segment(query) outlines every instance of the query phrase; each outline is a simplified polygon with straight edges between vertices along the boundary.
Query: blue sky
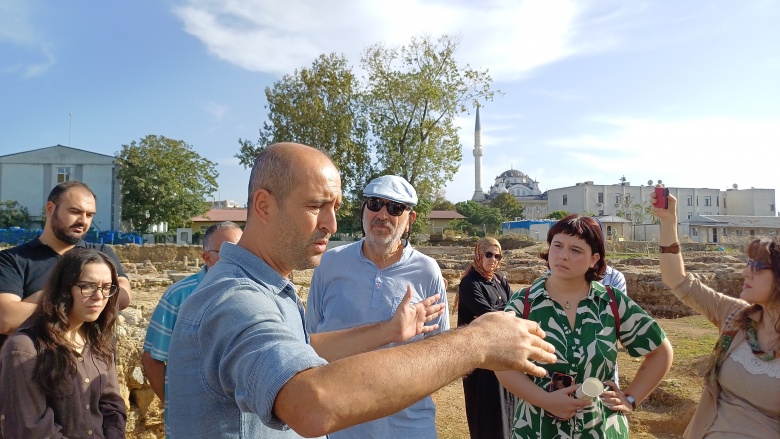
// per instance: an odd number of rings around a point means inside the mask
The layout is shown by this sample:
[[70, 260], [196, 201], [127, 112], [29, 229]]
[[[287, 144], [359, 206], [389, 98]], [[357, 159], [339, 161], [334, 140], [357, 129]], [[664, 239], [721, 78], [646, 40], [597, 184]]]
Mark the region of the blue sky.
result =
[[[726, 188], [732, 186], [780, 189], [780, 175], [775, 166], [780, 137], [780, 2], [765, 0], [626, 1], [622, 0], [494, 0], [490, 1], [404, 0], [381, 2], [370, 0], [164, 0], [49, 2], [37, 0], [0, 0], [0, 155], [61, 144], [109, 155], [151, 133], [186, 141], [202, 156], [218, 164], [219, 198], [244, 202], [249, 174], [233, 156], [238, 152], [238, 138], [257, 139], [258, 130], [266, 116], [264, 88], [282, 75], [310, 64], [319, 53], [342, 52], [357, 68], [361, 51], [372, 43], [403, 44], [420, 33], [459, 35], [462, 41], [457, 57], [461, 63], [488, 69], [503, 95], [482, 107], [483, 189], [488, 189], [496, 175], [512, 167], [538, 180], [542, 191], [590, 180], [597, 184], [614, 184], [624, 175], [634, 185], [661, 178], [668, 186]], [[464, 155], [460, 171], [446, 188], [447, 198], [455, 202], [469, 199], [474, 189], [473, 112], [458, 119]]]

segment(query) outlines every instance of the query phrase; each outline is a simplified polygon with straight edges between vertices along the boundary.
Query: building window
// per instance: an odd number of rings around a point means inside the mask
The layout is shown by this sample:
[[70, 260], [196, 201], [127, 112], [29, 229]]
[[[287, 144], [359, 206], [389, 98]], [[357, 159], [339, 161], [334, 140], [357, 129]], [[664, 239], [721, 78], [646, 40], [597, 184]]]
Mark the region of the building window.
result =
[[687, 212], [687, 219], [691, 219], [692, 217], [692, 212]]
[[626, 205], [630, 205], [631, 201], [631, 197], [630, 195], [626, 195], [625, 198], [625, 203]]
[[705, 196], [704, 199], [704, 206], [712, 206], [711, 200], [711, 196]]
[[58, 167], [57, 170], [57, 184], [67, 182], [71, 180], [71, 168], [69, 167]]
[[728, 230], [727, 228], [723, 228], [722, 231], [722, 236], [728, 236]]
[[621, 201], [621, 194], [617, 193], [619, 194], [615, 194], [615, 205], [620, 205]]
[[755, 234], [755, 230], [752, 230], [751, 228], [750, 232], [750, 236], [754, 236]]
[[599, 210], [598, 213], [599, 216], [604, 216], [604, 210]]
[[564, 206], [567, 205], [567, 195], [563, 195], [562, 199], [562, 203]]
[[698, 235], [698, 230], [697, 228], [693, 228], [692, 231], [692, 236], [697, 237]]
[[692, 206], [693, 204], [693, 197], [692, 195], [688, 195], [687, 198], [687, 204], [688, 206]]
[[604, 194], [603, 192], [599, 192], [597, 195], [597, 202], [600, 203], [604, 203]]
[[716, 206], [719, 207], [719, 197], [720, 196], [716, 197]]
[[735, 234], [738, 238], [739, 237], [743, 236], [743, 233], [741, 229], [737, 229], [736, 231], [735, 229]]

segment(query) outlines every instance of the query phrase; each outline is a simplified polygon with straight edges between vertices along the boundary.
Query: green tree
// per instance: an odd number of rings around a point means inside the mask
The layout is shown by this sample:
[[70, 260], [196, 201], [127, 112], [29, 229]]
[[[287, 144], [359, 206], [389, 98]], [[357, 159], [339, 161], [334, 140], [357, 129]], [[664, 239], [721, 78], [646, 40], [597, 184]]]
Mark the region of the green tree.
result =
[[[311, 67], [297, 70], [291, 75], [286, 75], [265, 90], [269, 120], [264, 122], [257, 143], [239, 138], [240, 151], [236, 156], [246, 168], [251, 167], [258, 152], [274, 142], [295, 142], [310, 145], [321, 150], [329, 155], [341, 174], [343, 191], [347, 199], [359, 198], [360, 192], [373, 173], [368, 142], [368, 121], [360, 102], [360, 85], [344, 55], [321, 55], [313, 62]], [[351, 212], [353, 206], [346, 205], [344, 211]]]
[[145, 233], [153, 223], [167, 222], [171, 228], [185, 225], [192, 217], [205, 213], [207, 209], [206, 197], [216, 191], [218, 173], [214, 163], [200, 156], [186, 142], [155, 135], [148, 135], [137, 142], [133, 141], [128, 145], [122, 145], [122, 149], [116, 154], [117, 176], [121, 183], [122, 205], [122, 219], [131, 222], [134, 229]]
[[432, 210], [449, 211], [456, 211], [455, 204], [448, 200], [446, 198], [443, 190], [438, 190], [435, 197], [433, 200]]
[[16, 200], [7, 200], [0, 203], [0, 228], [19, 227], [27, 227], [29, 219], [29, 213], [27, 208], [20, 205]]
[[616, 215], [630, 221], [635, 225], [658, 223], [658, 219], [652, 214], [652, 206], [648, 203], [634, 203], [624, 209], [617, 210]]
[[428, 36], [412, 38], [410, 44], [400, 47], [386, 47], [381, 44], [370, 46], [363, 54], [361, 64], [368, 78], [362, 102], [370, 119], [371, 143], [378, 162], [377, 168], [383, 173], [394, 173], [407, 179], [423, 197], [431, 197], [446, 181], [451, 181], [461, 162], [461, 147], [454, 118], [479, 102], [492, 100], [494, 93], [490, 88], [492, 80], [487, 72], [459, 66], [455, 58], [455, 53], [460, 41], [446, 34], [435, 40]]
[[466, 220], [462, 219], [455, 220], [451, 220], [444, 229], [448, 230], [457, 231], [472, 236], [476, 236], [478, 233], [477, 227]]
[[518, 218], [524, 219], [524, 209], [517, 201], [515, 197], [508, 193], [505, 192], [500, 194], [490, 201], [490, 206], [500, 210], [504, 221], [512, 221]]
[[478, 235], [483, 236], [486, 234], [496, 234], [500, 232], [503, 219], [501, 211], [496, 208], [482, 205], [482, 204], [470, 200], [468, 201], [456, 203], [456, 210], [465, 217], [468, 222], [475, 226], [479, 231]]
[[569, 215], [569, 213], [563, 210], [558, 210], [551, 212], [546, 218], [559, 220]]

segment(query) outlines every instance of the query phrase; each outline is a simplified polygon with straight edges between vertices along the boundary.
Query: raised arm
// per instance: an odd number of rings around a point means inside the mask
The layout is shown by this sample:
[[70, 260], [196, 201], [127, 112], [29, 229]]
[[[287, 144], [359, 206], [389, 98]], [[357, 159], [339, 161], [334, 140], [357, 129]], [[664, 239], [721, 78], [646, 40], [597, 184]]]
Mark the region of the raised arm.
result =
[[[653, 207], [652, 212], [660, 219], [660, 246], [667, 247], [679, 242], [677, 226], [677, 199], [673, 196], [669, 194], [668, 201], [668, 208], [663, 208]], [[673, 288], [683, 282], [686, 276], [682, 254], [679, 252], [675, 254], [671, 253], [661, 253], [659, 257], [659, 262], [662, 280], [664, 284], [671, 288]], [[653, 191], [650, 198], [650, 204], [655, 203], [655, 194]]]
[[541, 339], [544, 334], [535, 322], [516, 318], [513, 313], [487, 313], [467, 327], [451, 331], [417, 342], [348, 357], [320, 367], [310, 368], [295, 375], [283, 386], [274, 403], [274, 413], [298, 433], [307, 436], [318, 436], [388, 415], [410, 405], [477, 367], [493, 370], [518, 370], [540, 376], [546, 371], [530, 362], [529, 358], [542, 362], [555, 362], [552, 346]]
[[425, 323], [432, 321], [444, 313], [445, 303], [436, 303], [439, 299], [439, 294], [435, 295], [415, 304], [411, 304], [413, 293], [412, 287], [408, 285], [406, 294], [391, 319], [383, 322], [343, 330], [311, 334], [310, 342], [317, 354], [329, 361], [334, 361], [341, 358], [373, 350], [391, 343], [396, 343], [404, 341], [418, 334], [431, 332], [438, 329], [438, 325], [425, 326]]

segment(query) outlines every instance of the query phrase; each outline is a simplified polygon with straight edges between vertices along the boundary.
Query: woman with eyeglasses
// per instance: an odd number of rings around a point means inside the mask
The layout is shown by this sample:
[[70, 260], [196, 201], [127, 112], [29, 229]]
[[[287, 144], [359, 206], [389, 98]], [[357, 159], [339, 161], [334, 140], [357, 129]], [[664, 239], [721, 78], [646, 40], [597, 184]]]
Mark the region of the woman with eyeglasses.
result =
[[[663, 283], [670, 287], [676, 297], [702, 315], [719, 328], [720, 334], [705, 375], [703, 391], [697, 408], [684, 434], [684, 438], [780, 438], [780, 241], [779, 237], [753, 239], [747, 246], [748, 263], [742, 271], [743, 281], [742, 290], [738, 298], [714, 291], [685, 270], [677, 233], [677, 199], [669, 195], [667, 208], [654, 207], [653, 212], [660, 220], [660, 270]], [[654, 193], [651, 197], [652, 204], [656, 201]]]
[[[627, 438], [629, 434], [627, 417], [656, 387], [671, 367], [672, 347], [658, 323], [620, 290], [602, 285], [598, 282], [606, 271], [605, 244], [601, 228], [594, 218], [572, 214], [560, 220], [550, 227], [547, 236], [548, 250], [540, 255], [546, 262], [550, 272], [512, 296], [506, 309], [515, 313], [518, 317], [536, 321], [546, 333], [545, 341], [555, 345], [557, 360], [554, 364], [539, 365], [548, 370], [548, 377], [530, 377], [518, 371], [495, 372], [501, 383], [518, 397], [518, 406], [514, 420], [513, 438]], [[619, 341], [630, 356], [644, 358], [638, 371], [625, 389], [620, 389], [613, 381]], [[577, 395], [577, 391], [587, 379], [595, 379], [595, 385], [584, 388], [592, 393]]]
[[[511, 294], [508, 282], [497, 270], [503, 256], [499, 242], [492, 238], [487, 237], [477, 241], [473, 260], [466, 270], [461, 280], [453, 308], [457, 308], [459, 327], [468, 325], [480, 315], [490, 312], [503, 311]], [[494, 373], [489, 370], [477, 369], [463, 379], [466, 414], [471, 438], [490, 439], [504, 439], [509, 437], [516, 404], [515, 397], [500, 385]]]
[[62, 256], [51, 272], [38, 307], [32, 317], [7, 339], [0, 353], [0, 438], [125, 438], [126, 408], [119, 389], [114, 361], [113, 336], [117, 310], [118, 290], [117, 273], [113, 262], [103, 253], [90, 249], [75, 248]]

